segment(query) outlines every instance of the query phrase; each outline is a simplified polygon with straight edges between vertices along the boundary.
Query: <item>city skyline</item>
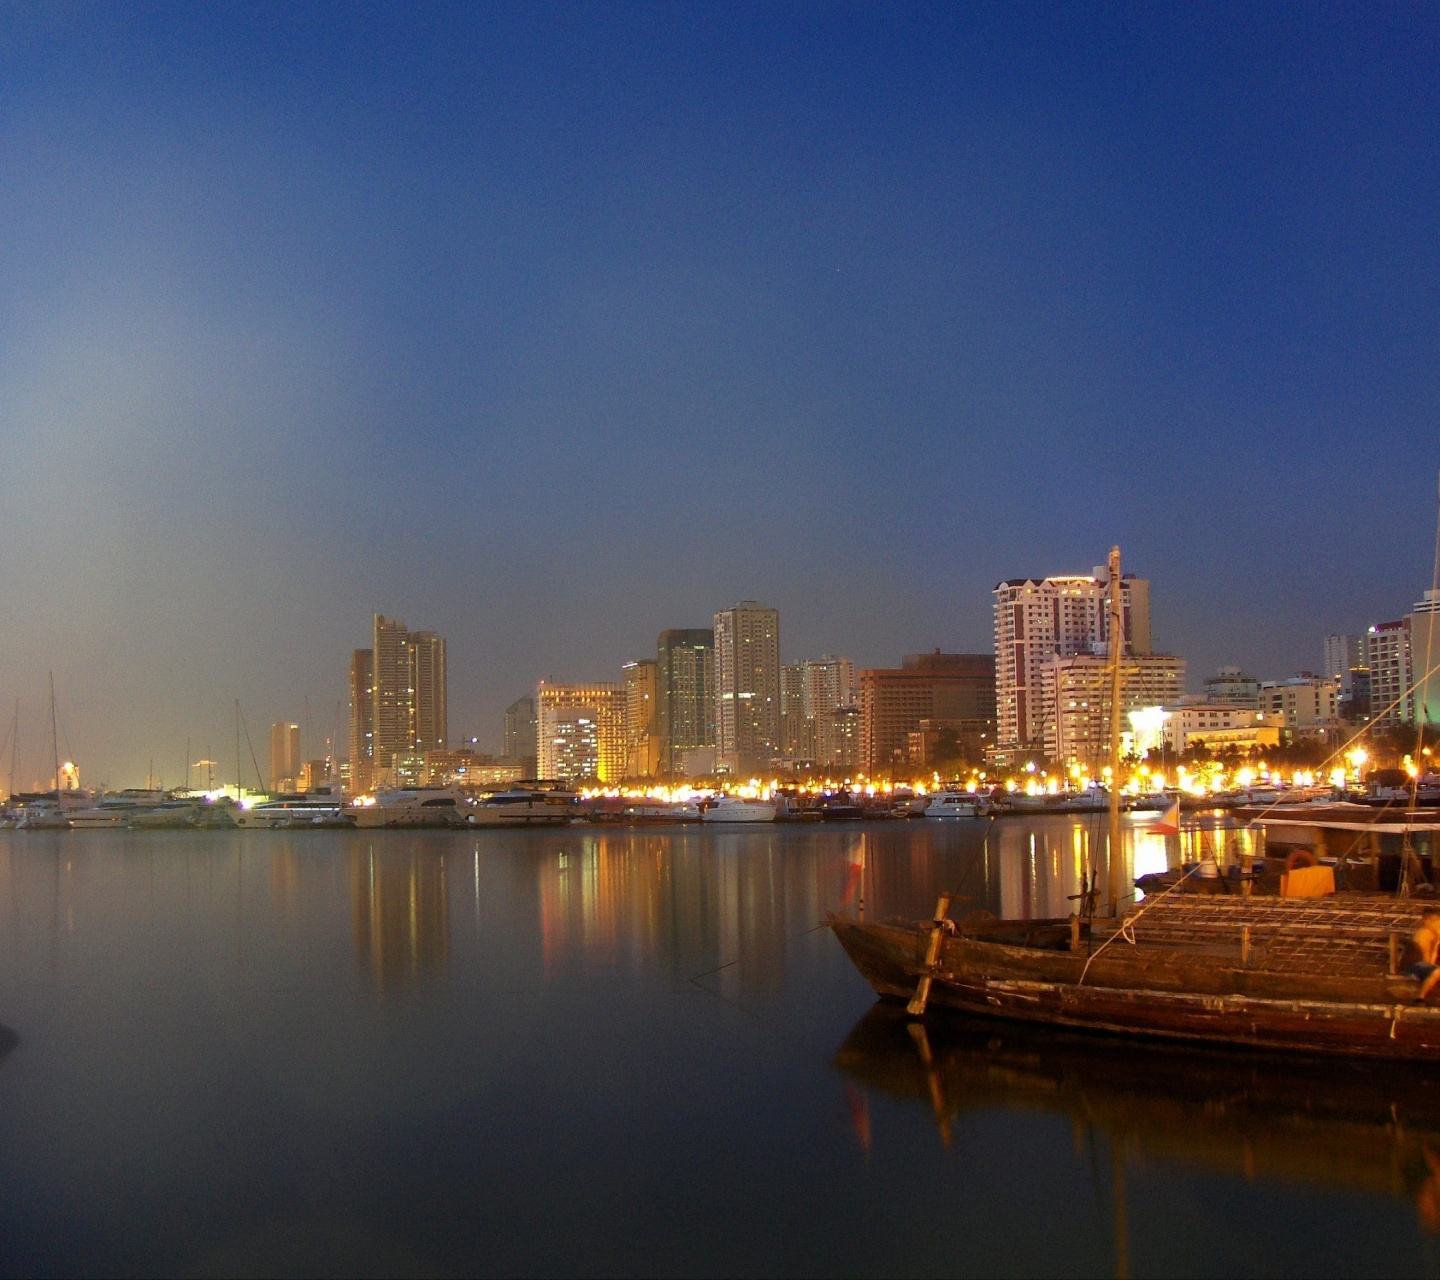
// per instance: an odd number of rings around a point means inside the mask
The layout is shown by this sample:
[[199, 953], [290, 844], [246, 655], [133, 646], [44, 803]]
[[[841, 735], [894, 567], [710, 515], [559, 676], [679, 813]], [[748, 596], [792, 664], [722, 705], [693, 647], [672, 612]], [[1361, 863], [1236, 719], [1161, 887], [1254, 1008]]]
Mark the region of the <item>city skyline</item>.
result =
[[784, 662], [833, 652], [877, 670], [915, 652], [989, 650], [993, 585], [1019, 573], [1084, 573], [1112, 543], [1155, 585], [1155, 648], [1185, 657], [1192, 683], [1225, 663], [1277, 678], [1321, 664], [1316, 638], [1398, 618], [1429, 587], [1434, 521], [1435, 332], [1440, 321], [1440, 84], [1430, 10], [915, 7], [897, 11], [794, 6], [254, 9], [80, 5], [9, 11], [0, 22], [6, 188], [0, 195], [0, 480], [12, 531], [0, 560], [0, 696], [21, 698], [20, 775], [32, 777], [49, 753], [46, 672], [54, 670], [64, 736], [89, 781], [179, 780], [185, 757], [226, 758], [237, 698], [261, 753], [268, 724], [302, 722], [305, 742], [345, 739], [346, 654], [365, 646], [364, 613], [380, 607], [448, 636], [451, 737], [478, 734], [493, 751], [503, 710], [543, 675], [609, 681], [665, 628], [705, 628], [725, 602], [754, 597], [784, 613]]

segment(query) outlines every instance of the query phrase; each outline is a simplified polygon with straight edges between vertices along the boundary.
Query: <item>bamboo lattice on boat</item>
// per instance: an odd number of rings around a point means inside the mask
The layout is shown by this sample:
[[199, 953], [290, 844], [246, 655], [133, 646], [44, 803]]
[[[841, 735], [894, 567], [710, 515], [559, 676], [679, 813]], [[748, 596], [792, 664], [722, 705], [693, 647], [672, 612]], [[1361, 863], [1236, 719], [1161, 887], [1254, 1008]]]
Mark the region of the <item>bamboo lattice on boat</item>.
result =
[[[1124, 924], [1123, 934], [1113, 945], [1125, 945], [1132, 936], [1137, 946], [1241, 961], [1249, 967], [1350, 976], [1372, 976], [1393, 972], [1404, 943], [1418, 925], [1422, 903], [1393, 898], [1349, 898], [1297, 899], [1184, 895], [1174, 894], [1143, 904]], [[1096, 935], [1099, 942], [1119, 930]]]

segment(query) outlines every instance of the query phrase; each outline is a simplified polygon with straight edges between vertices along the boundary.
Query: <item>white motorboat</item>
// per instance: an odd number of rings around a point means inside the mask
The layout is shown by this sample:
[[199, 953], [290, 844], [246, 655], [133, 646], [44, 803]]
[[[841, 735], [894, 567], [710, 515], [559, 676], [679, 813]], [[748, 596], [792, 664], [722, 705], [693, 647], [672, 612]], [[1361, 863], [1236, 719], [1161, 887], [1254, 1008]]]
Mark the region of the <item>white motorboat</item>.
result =
[[493, 794], [470, 806], [465, 815], [465, 822], [472, 827], [506, 827], [557, 826], [569, 824], [578, 815], [573, 792], [516, 789]]
[[702, 805], [701, 820], [708, 823], [742, 823], [775, 822], [778, 808], [774, 801], [753, 800], [734, 796], [720, 795]]
[[935, 819], [970, 819], [984, 817], [988, 812], [988, 805], [984, 799], [975, 793], [959, 791], [941, 791], [934, 795], [924, 810], [925, 817]]
[[353, 806], [348, 810], [357, 828], [416, 827], [432, 828], [463, 825], [466, 802], [465, 794], [455, 787], [417, 787], [378, 791], [373, 803]]
[[246, 807], [242, 805], [233, 811], [234, 824], [241, 829], [308, 829], [330, 827], [353, 827], [355, 810], [347, 808], [339, 789], [321, 788], [311, 792], [290, 794]]
[[645, 801], [625, 806], [622, 816], [626, 822], [659, 824], [666, 823], [693, 823], [701, 820], [701, 809], [699, 803], [687, 802]]

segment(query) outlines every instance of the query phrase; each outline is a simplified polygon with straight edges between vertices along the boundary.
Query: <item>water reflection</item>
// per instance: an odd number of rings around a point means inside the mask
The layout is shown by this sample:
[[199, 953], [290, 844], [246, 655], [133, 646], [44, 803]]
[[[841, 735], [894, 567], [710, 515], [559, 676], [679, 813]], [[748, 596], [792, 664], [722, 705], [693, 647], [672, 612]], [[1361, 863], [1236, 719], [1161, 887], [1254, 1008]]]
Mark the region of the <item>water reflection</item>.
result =
[[351, 896], [356, 959], [372, 976], [376, 991], [383, 996], [416, 979], [443, 979], [446, 970], [450, 932], [447, 870], [445, 854], [411, 848], [378, 847], [373, 841], [350, 858]]
[[868, 1092], [914, 1103], [930, 1111], [941, 1140], [949, 1146], [952, 1127], [962, 1115], [992, 1109], [1045, 1112], [1069, 1117], [1082, 1144], [1102, 1137], [1118, 1161], [1135, 1166], [1156, 1160], [1240, 1177], [1251, 1183], [1268, 1180], [1409, 1199], [1426, 1231], [1440, 1232], [1440, 1081], [1424, 1068], [1155, 1047], [956, 1017], [915, 1024], [896, 1006], [878, 1005], [856, 1025], [833, 1060], [849, 1084], [857, 1139], [867, 1151], [873, 1139]]

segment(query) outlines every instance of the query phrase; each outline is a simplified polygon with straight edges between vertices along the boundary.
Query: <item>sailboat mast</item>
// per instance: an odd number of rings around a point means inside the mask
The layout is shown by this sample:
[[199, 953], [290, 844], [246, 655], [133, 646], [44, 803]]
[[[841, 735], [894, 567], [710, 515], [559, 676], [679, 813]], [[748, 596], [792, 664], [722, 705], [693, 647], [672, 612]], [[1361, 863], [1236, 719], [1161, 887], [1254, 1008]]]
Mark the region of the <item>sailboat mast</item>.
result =
[[17, 768], [18, 744], [18, 724], [19, 700], [18, 695], [15, 700], [12, 727], [12, 752], [10, 765], [9, 786], [9, 795], [13, 798], [15, 794], [15, 783]]
[[1114, 546], [1109, 555], [1108, 629], [1110, 666], [1110, 770], [1108, 852], [1108, 885], [1111, 915], [1117, 916], [1121, 913], [1123, 858], [1121, 846], [1120, 801], [1122, 658], [1124, 643], [1123, 603], [1119, 546]]
[[240, 726], [240, 705], [237, 697], [234, 703], [235, 726], [236, 760], [237, 766], [236, 801], [238, 805], [242, 793], [241, 735]]
[[54, 775], [54, 785], [58, 801], [60, 792], [60, 768], [58, 756], [58, 736], [53, 671], [49, 675], [49, 687], [50, 713], [52, 724], [52, 748]]

